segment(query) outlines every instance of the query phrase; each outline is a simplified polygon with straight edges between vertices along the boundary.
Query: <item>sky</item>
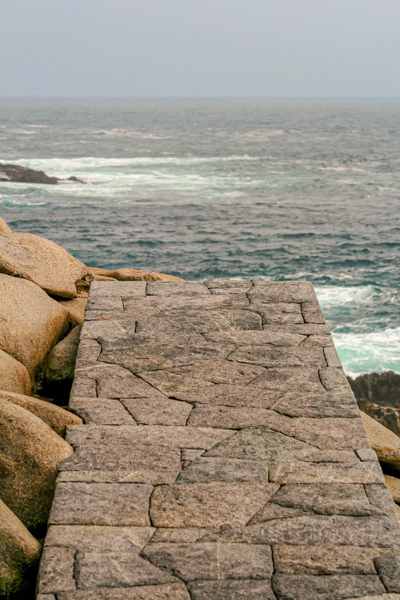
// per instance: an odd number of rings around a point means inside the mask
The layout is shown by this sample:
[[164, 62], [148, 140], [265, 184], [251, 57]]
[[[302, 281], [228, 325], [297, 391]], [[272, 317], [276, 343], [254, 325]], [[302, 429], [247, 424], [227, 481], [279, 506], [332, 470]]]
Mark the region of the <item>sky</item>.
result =
[[378, 98], [400, 97], [400, 0], [33, 0], [0, 0], [0, 54], [1, 58], [0, 97], [244, 97], [365, 97]]

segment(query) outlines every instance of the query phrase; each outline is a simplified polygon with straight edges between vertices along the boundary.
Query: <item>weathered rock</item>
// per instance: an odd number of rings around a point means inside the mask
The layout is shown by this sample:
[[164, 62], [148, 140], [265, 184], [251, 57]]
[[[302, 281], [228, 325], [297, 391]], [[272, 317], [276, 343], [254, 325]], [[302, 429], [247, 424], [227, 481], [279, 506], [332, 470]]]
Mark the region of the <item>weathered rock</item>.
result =
[[272, 281], [267, 282], [255, 281], [253, 289], [249, 293], [252, 302], [259, 298], [264, 302], [276, 302], [299, 303], [311, 301], [315, 301], [316, 297], [314, 289], [311, 283], [307, 281], [286, 281], [282, 282]]
[[262, 330], [261, 318], [256, 314], [248, 311], [234, 310], [176, 310], [165, 311], [149, 318], [145, 320], [139, 320], [136, 330], [140, 333], [156, 331], [160, 333], [165, 332], [171, 332], [172, 334], [183, 331], [191, 331], [199, 333], [208, 333], [214, 331], [245, 330]]
[[58, 184], [59, 178], [47, 176], [44, 172], [25, 167], [19, 165], [0, 163], [0, 179], [12, 182], [42, 184]]
[[7, 234], [12, 233], [12, 231], [11, 229], [5, 221], [0, 217], [0, 234]]
[[282, 573], [305, 574], [313, 575], [352, 574], [376, 574], [373, 560], [383, 552], [387, 552], [387, 549], [375, 548], [370, 548], [351, 546], [342, 546], [336, 547], [283, 545], [277, 544], [273, 547], [275, 571]]
[[[104, 399], [82, 398], [72, 397], [69, 406], [74, 412], [84, 419], [86, 424], [111, 425], [136, 425], [136, 421], [132, 417], [122, 403], [117, 400]], [[146, 402], [150, 399], [143, 399]]]
[[361, 417], [367, 436], [369, 443], [377, 455], [380, 462], [392, 465], [394, 467], [400, 471], [400, 438], [395, 434], [367, 415], [361, 412]]
[[72, 413], [54, 404], [32, 397], [16, 393], [0, 391], [0, 399], [13, 403], [27, 410], [38, 417], [59, 435], [64, 436], [67, 425], [77, 425], [82, 424], [82, 419], [81, 419]]
[[299, 392], [289, 392], [280, 399], [275, 402], [272, 407], [274, 411], [293, 417], [307, 417], [316, 418], [337, 417], [350, 418], [359, 416], [359, 411], [353, 396], [350, 392], [323, 392], [311, 394], [303, 394]]
[[28, 372], [25, 366], [4, 351], [0, 350], [0, 389], [6, 391], [21, 394], [29, 394], [31, 391], [32, 383]]
[[27, 527], [34, 528], [45, 524], [50, 508], [55, 485], [58, 463], [72, 454], [73, 449], [40, 419], [30, 412], [6, 400], [0, 399], [0, 478], [2, 482], [0, 489], [0, 497]]
[[373, 484], [383, 483], [383, 474], [377, 462], [361, 462], [354, 464], [321, 463], [317, 464], [302, 462], [289, 462], [284, 464], [271, 464], [270, 469], [270, 481], [282, 484], [310, 484], [320, 482], [320, 483]]
[[61, 341], [51, 350], [44, 365], [42, 386], [50, 397], [65, 396], [68, 398], [74, 374], [81, 329], [81, 326], [77, 326]]
[[192, 389], [189, 388], [185, 391], [174, 393], [174, 397], [191, 402], [199, 403], [206, 405], [261, 408], [266, 409], [270, 408], [278, 398], [282, 396], [281, 392], [276, 392], [255, 387], [237, 384], [236, 385], [220, 384], [216, 384], [202, 388]]
[[306, 366], [325, 367], [325, 360], [323, 350], [317, 347], [299, 348], [272, 348], [267, 345], [261, 346], [243, 346], [228, 355], [228, 360], [253, 364], [269, 368], [273, 367]]
[[198, 484], [163, 486], [157, 487], [152, 495], [150, 509], [151, 520], [154, 526], [159, 527], [216, 527], [226, 524], [234, 526], [245, 525], [277, 489], [275, 485], [254, 483], [232, 484], [210, 483], [208, 484]]
[[400, 593], [400, 553], [385, 553], [375, 559], [375, 565], [379, 575], [384, 585], [388, 592], [395, 592]]
[[258, 331], [239, 331], [213, 332], [204, 334], [207, 340], [227, 344], [231, 343], [242, 346], [259, 346], [269, 345], [279, 347], [295, 347], [300, 345], [303, 341], [307, 339], [305, 335], [299, 335], [294, 333], [270, 331], [266, 330]]
[[93, 275], [101, 275], [105, 277], [109, 277], [119, 281], [183, 281], [182, 279], [171, 275], [152, 272], [144, 270], [138, 270], [127, 268], [122, 268], [115, 270], [109, 270], [92, 267], [89, 268]]
[[146, 294], [150, 296], [162, 296], [183, 295], [187, 296], [208, 295], [211, 293], [203, 283], [190, 281], [182, 283], [176, 282], [148, 282]]
[[264, 371], [259, 377], [254, 379], [251, 383], [252, 386], [261, 387], [268, 390], [281, 392], [281, 394], [290, 392], [294, 389], [299, 389], [302, 393], [313, 392], [320, 393], [326, 391], [320, 380], [317, 368], [304, 367], [300, 368], [292, 367], [282, 367], [280, 368], [270, 368]]
[[73, 326], [83, 325], [87, 300], [87, 294], [78, 295], [78, 297], [68, 300], [60, 300], [59, 303], [65, 308], [66, 308], [70, 316], [71, 322]]
[[276, 598], [272, 590], [271, 583], [269, 580], [262, 580], [260, 581], [247, 579], [241, 580], [232, 580], [202, 581], [190, 582], [188, 585], [193, 600], [208, 600], [212, 599], [225, 600], [246, 600], [250, 598], [253, 600], [275, 600]]
[[273, 587], [278, 597], [287, 600], [324, 600], [329, 600], [333, 599], [338, 600], [349, 598], [349, 596], [359, 596], [369, 594], [383, 594], [386, 590], [377, 575], [349, 575], [345, 574], [325, 575], [321, 575], [317, 576], [301, 574], [283, 574], [277, 573], [273, 579]]
[[24, 592], [27, 592], [27, 582], [32, 579], [32, 571], [35, 567], [39, 559], [40, 555], [41, 547], [38, 541], [33, 537], [22, 523], [4, 503], [0, 499], [0, 597], [5, 598], [13, 594], [23, 598]]
[[76, 283], [86, 277], [91, 277], [88, 268], [81, 262], [55, 243], [51, 241], [29, 233], [12, 233], [0, 236], [0, 272], [5, 274], [23, 278], [33, 282], [51, 295], [67, 298], [73, 298], [77, 296]]
[[0, 312], [0, 349], [8, 353], [25, 366], [31, 375], [35, 367], [42, 362], [46, 355], [62, 336], [67, 332], [69, 325], [69, 316], [67, 311], [35, 284], [20, 278], [0, 274], [0, 295], [1, 299]]
[[322, 384], [327, 391], [349, 391], [350, 387], [347, 380], [342, 368], [328, 367], [319, 370], [319, 374]]
[[259, 428], [249, 428], [241, 430], [215, 446], [205, 454], [205, 456], [225, 458], [230, 458], [266, 461], [270, 463], [291, 461], [300, 459], [314, 452], [315, 448], [308, 444], [277, 432]]
[[122, 485], [118, 484], [94, 483], [63, 483], [57, 485], [49, 520], [50, 524], [99, 525], [141, 526], [146, 527], [151, 525], [149, 518], [149, 499], [153, 489], [152, 485], [128, 483]]
[[[192, 600], [184, 583], [180, 582], [178, 583], [173, 583], [153, 585], [141, 585], [133, 587], [105, 588], [91, 590], [78, 590], [74, 592], [62, 592], [57, 595], [57, 600]], [[55, 600], [55, 596], [39, 596], [37, 600]]]
[[304, 323], [300, 304], [291, 304], [279, 302], [276, 303], [264, 304], [260, 302], [255, 302], [250, 305], [247, 310], [257, 313], [262, 317], [262, 321], [264, 325], [275, 324], [285, 324], [283, 323], [291, 324]]
[[155, 565], [185, 581], [208, 580], [231, 580], [248, 578], [259, 579], [267, 579], [271, 577], [273, 572], [271, 547], [262, 545], [231, 544], [218, 546], [214, 543], [181, 544], [177, 543], [151, 543], [144, 550], [142, 555]]
[[122, 401], [123, 404], [138, 424], [147, 425], [184, 426], [187, 422], [193, 405], [186, 403], [156, 396], [139, 399], [126, 399]]
[[385, 475], [385, 483], [394, 500], [397, 504], [400, 504], [400, 479], [397, 478], [389, 475]]
[[179, 476], [176, 483], [178, 484], [199, 483], [209, 483], [213, 482], [230, 483], [257, 482], [264, 483], [268, 483], [268, 466], [265, 462], [233, 459], [206, 457], [201, 457], [192, 462]]
[[193, 427], [213, 427], [233, 429], [241, 429], [247, 427], [253, 427], [264, 426], [281, 432], [290, 435], [293, 429], [293, 425], [292, 420], [287, 417], [268, 409], [262, 409], [237, 407], [215, 406], [197, 404], [191, 413], [187, 425]]
[[313, 301], [301, 303], [301, 308], [305, 324], [306, 323], [325, 324], [325, 320], [322, 313], [321, 309], [317, 300]]

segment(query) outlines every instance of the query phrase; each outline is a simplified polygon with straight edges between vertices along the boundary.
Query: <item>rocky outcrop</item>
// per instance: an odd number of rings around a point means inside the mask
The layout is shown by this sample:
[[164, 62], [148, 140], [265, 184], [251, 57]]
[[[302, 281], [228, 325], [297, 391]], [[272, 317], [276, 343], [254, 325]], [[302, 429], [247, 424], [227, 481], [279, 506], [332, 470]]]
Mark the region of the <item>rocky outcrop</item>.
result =
[[0, 500], [0, 598], [14, 597], [18, 594], [19, 598], [25, 598], [24, 594], [28, 592], [28, 587], [27, 583], [31, 580], [31, 572], [35, 567], [39, 560], [41, 548], [39, 543], [9, 508]]
[[59, 303], [66, 308], [69, 313], [72, 325], [75, 326], [79, 325], [83, 325], [84, 318], [86, 305], [88, 297], [87, 292], [78, 292], [78, 297], [70, 300], [60, 300]]
[[355, 395], [360, 408], [363, 412], [376, 419], [383, 425], [398, 435], [400, 435], [400, 374], [390, 371], [386, 371], [381, 373], [370, 373], [362, 375], [354, 379], [348, 377], [349, 382]]
[[34, 283], [53, 296], [65, 298], [73, 298], [77, 296], [77, 290], [76, 283], [86, 277], [91, 278], [88, 268], [80, 261], [72, 256], [65, 250], [53, 242], [29, 233], [12, 233], [0, 235], [0, 273], [24, 278]]
[[29, 396], [5, 391], [0, 391], [0, 400], [4, 400], [10, 402], [19, 406], [30, 412], [38, 417], [60, 436], [64, 437], [67, 425], [78, 425], [82, 424], [82, 419], [74, 414], [50, 402]]
[[92, 274], [97, 277], [101, 277], [121, 281], [184, 281], [177, 277], [170, 275], [159, 273], [143, 270], [138, 270], [126, 268], [122, 268], [115, 270], [109, 270], [93, 267], [89, 267]]
[[31, 380], [26, 367], [5, 352], [0, 349], [0, 390], [22, 394], [29, 394], [31, 391]]
[[84, 183], [83, 181], [78, 179], [74, 176], [70, 177], [66, 180], [62, 180], [56, 177], [47, 176], [44, 172], [17, 165], [0, 163], [0, 181], [5, 181], [21, 183], [26, 183], [54, 185], [64, 181], [70, 181]]
[[49, 296], [39, 287], [33, 283], [20, 278], [12, 277], [0, 274], [0, 349], [16, 359], [24, 365], [32, 376], [34, 370], [44, 359], [53, 346], [67, 333], [70, 325], [69, 316], [67, 310]]
[[29, 529], [37, 530], [46, 524], [53, 497], [58, 464], [73, 453], [72, 447], [59, 436], [45, 423], [35, 415], [21, 407], [4, 399], [0, 399], [0, 498]]

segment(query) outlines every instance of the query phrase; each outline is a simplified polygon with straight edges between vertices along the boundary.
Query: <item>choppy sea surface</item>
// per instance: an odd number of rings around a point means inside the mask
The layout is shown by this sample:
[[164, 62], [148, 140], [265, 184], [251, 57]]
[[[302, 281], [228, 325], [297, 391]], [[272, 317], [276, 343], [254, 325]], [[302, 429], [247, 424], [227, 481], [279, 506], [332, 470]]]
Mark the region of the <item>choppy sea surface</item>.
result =
[[0, 214], [16, 231], [28, 231], [51, 239], [91, 266], [144, 268], [194, 279], [210, 278], [307, 279], [314, 283], [346, 372], [354, 374], [391, 369], [400, 372], [400, 208], [400, 102], [338, 101], [57, 101], [0, 101], [0, 162], [12, 162], [64, 178], [74, 175], [87, 183], [65, 183], [55, 186], [16, 184], [0, 181]]

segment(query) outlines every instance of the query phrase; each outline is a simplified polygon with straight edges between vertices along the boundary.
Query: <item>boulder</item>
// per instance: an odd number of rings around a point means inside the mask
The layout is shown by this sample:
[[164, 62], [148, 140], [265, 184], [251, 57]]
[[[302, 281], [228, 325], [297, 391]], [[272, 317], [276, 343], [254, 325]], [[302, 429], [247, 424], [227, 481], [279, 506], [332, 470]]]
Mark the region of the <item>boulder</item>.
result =
[[395, 469], [400, 470], [400, 438], [391, 431], [387, 429], [381, 424], [364, 413], [360, 412], [369, 443], [378, 456], [379, 462], [389, 464]]
[[5, 234], [12, 233], [12, 231], [5, 221], [0, 217], [0, 234]]
[[67, 425], [79, 425], [83, 423], [82, 419], [74, 414], [58, 406], [46, 401], [36, 398], [16, 393], [0, 391], [0, 399], [8, 401], [21, 407], [35, 415], [43, 421], [53, 430], [59, 435], [64, 436]]
[[183, 281], [182, 279], [171, 275], [164, 274], [142, 270], [137, 270], [126, 268], [122, 268], [115, 270], [109, 270], [92, 267], [88, 267], [94, 276], [98, 276], [110, 278], [120, 281]]
[[0, 498], [28, 528], [34, 531], [46, 525], [53, 497], [58, 466], [60, 462], [70, 456], [73, 452], [72, 447], [59, 436], [45, 423], [38, 417], [20, 406], [0, 398]]
[[388, 475], [385, 475], [385, 483], [391, 494], [395, 503], [400, 503], [400, 480], [396, 477]]
[[13, 596], [15, 597], [24, 598], [27, 591], [27, 581], [34, 579], [29, 575], [35, 568], [38, 562], [40, 555], [41, 547], [39, 543], [30, 533], [27, 529], [12, 511], [0, 500], [0, 597], [3, 598]]
[[85, 292], [78, 293], [78, 297], [70, 300], [62, 300], [58, 302], [65, 308], [66, 308], [70, 315], [72, 326], [83, 325], [85, 313], [86, 303], [89, 295]]
[[44, 238], [28, 233], [11, 233], [0, 235], [0, 272], [5, 274], [24, 278], [35, 283], [51, 295], [66, 298], [73, 298], [77, 296], [76, 282], [90, 275], [86, 266], [81, 262], [55, 243]]
[[[30, 394], [31, 390], [31, 380], [26, 367], [5, 352], [0, 349], [0, 390], [4, 390], [8, 392], [14, 392], [20, 394]], [[1, 320], [0, 322], [0, 329], [1, 327]]]
[[79, 325], [73, 328], [66, 337], [55, 346], [51, 351], [47, 360], [45, 370], [47, 378], [53, 380], [57, 380], [72, 379], [74, 375], [75, 364], [82, 326]]
[[23, 279], [0, 274], [0, 348], [25, 366], [31, 375], [38, 364], [42, 362], [49, 351], [68, 331], [70, 324], [68, 311], [45, 293], [42, 289], [33, 283]]

